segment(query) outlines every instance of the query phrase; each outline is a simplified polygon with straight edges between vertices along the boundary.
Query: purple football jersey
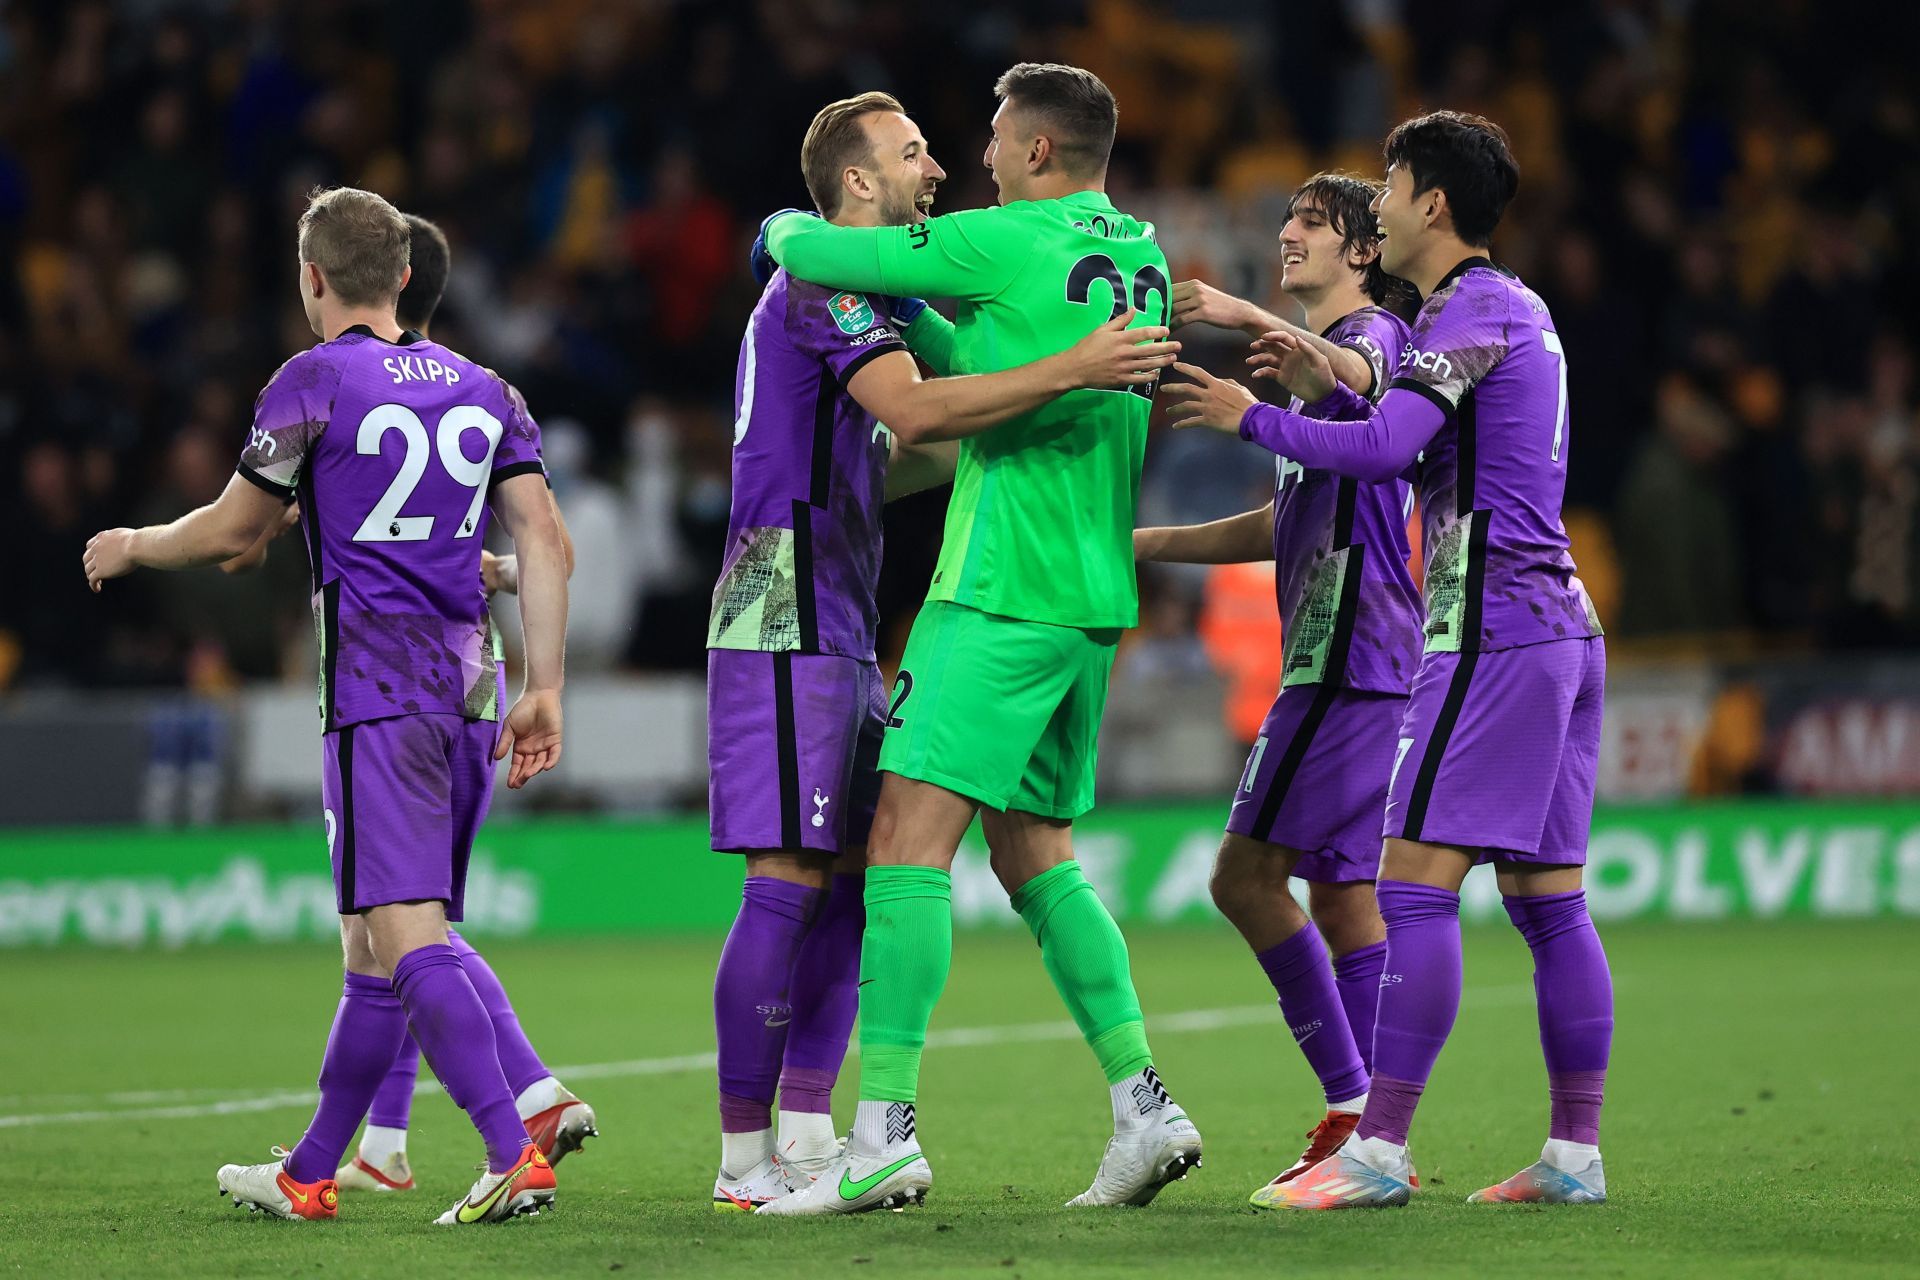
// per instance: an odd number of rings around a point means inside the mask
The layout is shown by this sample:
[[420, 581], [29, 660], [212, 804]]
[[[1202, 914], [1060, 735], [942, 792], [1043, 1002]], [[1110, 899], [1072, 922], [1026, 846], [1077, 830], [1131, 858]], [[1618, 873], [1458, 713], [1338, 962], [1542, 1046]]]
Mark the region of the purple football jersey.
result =
[[542, 472], [537, 427], [504, 381], [458, 354], [409, 331], [392, 344], [359, 325], [286, 361], [260, 395], [238, 472], [283, 500], [298, 499], [310, 559], [316, 632], [321, 648], [320, 705], [324, 731], [395, 715], [436, 712], [494, 721], [500, 715], [497, 659], [480, 571], [489, 486], [514, 475]]
[[[1420, 597], [1407, 566], [1410, 550], [1405, 532], [1411, 504], [1411, 488], [1400, 478], [1369, 484], [1277, 456], [1273, 531], [1277, 597], [1285, 647], [1282, 687], [1321, 683], [1360, 690], [1405, 694], [1418, 663], [1420, 648]], [[1334, 322], [1321, 336], [1364, 356], [1373, 372], [1373, 397], [1381, 396], [1394, 375], [1409, 332], [1403, 320], [1378, 307], [1363, 307]]]
[[729, 540], [723, 570], [714, 592], [708, 648], [834, 654], [872, 661], [877, 625], [876, 593], [882, 546], [881, 519], [889, 444], [886, 430], [846, 391], [846, 384], [870, 359], [906, 349], [880, 296], [836, 290], [793, 279], [781, 270], [770, 280], [747, 326], [737, 367]]
[[1418, 472], [1425, 549], [1426, 647], [1427, 651], [1489, 651], [1602, 632], [1575, 571], [1561, 514], [1569, 444], [1567, 365], [1546, 304], [1516, 277], [1483, 258], [1470, 258], [1449, 274], [1424, 303], [1391, 389], [1406, 388], [1422, 395], [1446, 414], [1446, 423], [1427, 445]]

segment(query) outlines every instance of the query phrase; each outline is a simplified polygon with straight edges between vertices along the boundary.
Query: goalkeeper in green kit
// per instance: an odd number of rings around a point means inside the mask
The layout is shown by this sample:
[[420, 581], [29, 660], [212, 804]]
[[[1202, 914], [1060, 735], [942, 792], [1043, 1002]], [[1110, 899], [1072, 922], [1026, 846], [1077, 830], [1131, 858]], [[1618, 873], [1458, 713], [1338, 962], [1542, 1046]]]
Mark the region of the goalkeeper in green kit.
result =
[[[1071, 821], [1093, 807], [1097, 738], [1118, 637], [1138, 621], [1132, 533], [1153, 386], [1117, 391], [1075, 391], [961, 444], [941, 555], [894, 686], [879, 766], [885, 776], [870, 840], [860, 988], [860, 1104], [844, 1153], [812, 1185], [759, 1208], [764, 1215], [842, 1213], [913, 1204], [925, 1198], [932, 1176], [917, 1139], [915, 1103], [926, 1030], [949, 973], [952, 937], [950, 867], [963, 834], [979, 811], [995, 872], [1039, 943], [1045, 966], [1108, 1079], [1116, 1128], [1091, 1187], [1070, 1205], [1143, 1205], [1200, 1161], [1201, 1137], [1155, 1073], [1122, 934], [1072, 858]], [[797, 214], [775, 215], [762, 230], [767, 251], [791, 276], [850, 291], [957, 300], [957, 323], [922, 309], [906, 328], [907, 343], [941, 375], [1003, 371], [1067, 348], [1099, 324], [1132, 311], [1140, 327], [1168, 323], [1169, 268], [1149, 226], [1117, 210], [1102, 191], [1118, 113], [1110, 90], [1087, 70], [1052, 64], [1018, 64], [1001, 77], [986, 160], [999, 188], [1000, 206], [936, 217], [918, 225], [848, 229]]]

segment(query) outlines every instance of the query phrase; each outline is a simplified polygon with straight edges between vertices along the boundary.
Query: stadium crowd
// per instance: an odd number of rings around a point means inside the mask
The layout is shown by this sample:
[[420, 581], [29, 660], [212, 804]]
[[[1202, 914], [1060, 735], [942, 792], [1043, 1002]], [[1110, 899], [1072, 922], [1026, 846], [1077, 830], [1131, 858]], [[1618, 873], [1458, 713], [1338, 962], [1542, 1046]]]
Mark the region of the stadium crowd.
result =
[[[244, 440], [252, 397], [286, 356], [311, 343], [295, 294], [294, 220], [315, 184], [361, 184], [441, 223], [453, 243], [453, 281], [434, 335], [516, 381], [544, 425], [554, 489], [578, 543], [571, 656], [590, 668], [697, 669], [727, 521], [730, 400], [739, 332], [755, 296], [744, 253], [760, 215], [806, 201], [797, 158], [804, 126], [823, 102], [870, 87], [899, 93], [951, 174], [940, 208], [987, 204], [994, 192], [978, 162], [996, 74], [1020, 58], [1073, 60], [1106, 78], [1121, 102], [1114, 199], [1155, 219], [1175, 272], [1272, 300], [1276, 211], [1295, 182], [1326, 165], [1375, 173], [1385, 129], [1422, 105], [1477, 110], [1508, 127], [1525, 177], [1494, 251], [1548, 298], [1568, 348], [1575, 444], [1567, 498], [1576, 559], [1615, 637], [1788, 649], [1893, 647], [1920, 639], [1920, 390], [1910, 301], [1920, 286], [1920, 108], [1896, 9], [1877, 9], [1869, 42], [1839, 5], [1603, 0], [1545, 6], [1498, 0], [1434, 6], [1394, 0], [1248, 5], [1097, 0], [939, 7], [801, 0], [732, 5], [503, 0], [301, 4], [42, 2], [0, 15], [0, 486], [18, 523], [0, 614], [0, 687], [176, 685], [205, 689], [311, 670], [304, 562], [292, 539], [252, 578], [205, 571], [87, 594], [79, 550], [109, 511], [159, 521], [218, 494]], [[1155, 433], [1142, 517], [1211, 517], [1263, 501], [1271, 463], [1234, 442]], [[942, 498], [928, 494], [891, 513], [883, 608], [897, 619], [918, 601], [938, 534]], [[1203, 662], [1207, 584], [1178, 576], [1152, 580], [1147, 632], [1158, 663]], [[1234, 348], [1222, 338], [1195, 348], [1224, 373]]]

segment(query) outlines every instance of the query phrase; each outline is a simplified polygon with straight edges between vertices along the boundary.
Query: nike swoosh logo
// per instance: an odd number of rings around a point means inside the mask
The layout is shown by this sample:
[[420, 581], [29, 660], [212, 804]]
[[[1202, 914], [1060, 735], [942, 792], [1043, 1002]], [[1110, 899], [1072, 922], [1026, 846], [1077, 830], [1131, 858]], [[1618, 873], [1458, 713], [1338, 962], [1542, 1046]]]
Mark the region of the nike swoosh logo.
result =
[[292, 1199], [303, 1205], [308, 1204], [309, 1196], [293, 1186], [283, 1183], [281, 1190]]
[[851, 1201], [865, 1194], [891, 1175], [920, 1158], [920, 1153], [916, 1152], [857, 1181], [849, 1181], [846, 1170], [842, 1172], [838, 1190], [842, 1200]]
[[868, 979], [862, 980], [857, 983], [857, 987], [863, 987], [877, 980], [877, 979], [870, 978]]
[[764, 1025], [769, 1028], [776, 1028], [788, 1025], [790, 1021], [790, 1017], [776, 1020], [772, 1018], [765, 1019]]
[[456, 1216], [458, 1221], [463, 1224], [475, 1223], [485, 1217], [495, 1203], [518, 1181], [520, 1170], [516, 1169], [495, 1188], [483, 1201], [476, 1205], [471, 1202], [463, 1203]]

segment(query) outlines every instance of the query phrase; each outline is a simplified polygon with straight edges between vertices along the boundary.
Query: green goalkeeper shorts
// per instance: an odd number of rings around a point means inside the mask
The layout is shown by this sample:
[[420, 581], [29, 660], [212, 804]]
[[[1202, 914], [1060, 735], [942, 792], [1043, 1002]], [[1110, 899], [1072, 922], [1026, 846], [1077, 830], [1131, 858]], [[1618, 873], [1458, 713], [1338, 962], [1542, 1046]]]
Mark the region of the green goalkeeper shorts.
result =
[[1092, 630], [1007, 618], [948, 601], [926, 602], [913, 626], [894, 687], [878, 768], [946, 788], [996, 810], [1017, 810], [1060, 819], [1075, 818], [1093, 808], [1099, 730], [1120, 630]]

